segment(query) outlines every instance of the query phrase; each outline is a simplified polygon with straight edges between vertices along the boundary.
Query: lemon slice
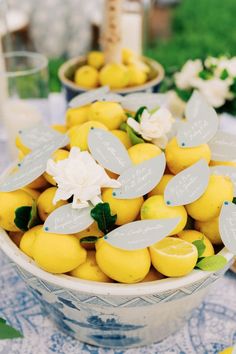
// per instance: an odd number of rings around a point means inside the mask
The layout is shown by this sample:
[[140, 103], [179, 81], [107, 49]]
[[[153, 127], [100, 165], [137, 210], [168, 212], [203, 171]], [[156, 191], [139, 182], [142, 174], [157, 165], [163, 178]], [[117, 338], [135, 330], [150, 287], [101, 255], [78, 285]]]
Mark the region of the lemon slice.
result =
[[171, 277], [176, 277], [183, 276], [191, 272], [195, 266], [197, 262], [198, 256], [198, 252], [196, 247], [192, 243], [173, 237], [167, 237], [150, 247], [150, 251], [152, 263], [155, 268], [161, 273], [166, 276]]

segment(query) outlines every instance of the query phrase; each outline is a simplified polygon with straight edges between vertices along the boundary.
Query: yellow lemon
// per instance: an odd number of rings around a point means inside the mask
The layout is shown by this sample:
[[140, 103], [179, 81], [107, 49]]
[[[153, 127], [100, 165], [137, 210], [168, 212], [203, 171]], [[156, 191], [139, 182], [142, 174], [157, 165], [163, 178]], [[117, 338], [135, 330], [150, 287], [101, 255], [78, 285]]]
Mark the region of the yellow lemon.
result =
[[138, 164], [157, 156], [161, 154], [161, 149], [153, 144], [149, 143], [140, 143], [142, 144], [137, 144], [128, 149], [128, 152], [131, 159], [134, 164]]
[[171, 235], [177, 234], [178, 233], [183, 230], [187, 222], [187, 213], [184, 207], [185, 206], [176, 206], [172, 207], [165, 204], [164, 198], [163, 195], [156, 195], [147, 199], [143, 204], [141, 208], [141, 218], [142, 220], [151, 219], [158, 219], [175, 218], [180, 217], [180, 220], [178, 224], [175, 228], [170, 234]]
[[116, 248], [110, 245], [102, 239], [99, 239], [96, 244], [96, 260], [98, 265], [103, 272], [110, 278], [119, 282], [124, 283], [136, 283], [142, 281], [148, 273], [150, 268], [151, 261], [150, 260], [150, 255], [147, 249], [128, 251]]
[[33, 204], [33, 198], [26, 192], [22, 190], [15, 190], [17, 191], [7, 192], [0, 192], [0, 203], [1, 207], [0, 216], [0, 227], [8, 231], [20, 231], [17, 227], [14, 222], [15, 216], [15, 210], [20, 207], [25, 206], [29, 206], [30, 208]]
[[203, 240], [205, 247], [206, 247], [203, 254], [202, 253], [202, 257], [206, 257], [214, 255], [214, 249], [211, 242], [210, 241], [204, 234], [195, 230], [183, 230], [182, 232], [178, 233], [178, 237], [184, 240], [192, 243], [197, 240]]
[[218, 245], [222, 244], [222, 242], [219, 229], [219, 216], [208, 221], [203, 222], [201, 221], [195, 221], [194, 228], [195, 226], [195, 229], [201, 232], [210, 240], [213, 245]]
[[19, 247], [25, 254], [32, 258], [33, 258], [33, 246], [36, 238], [39, 232], [41, 232], [43, 229], [43, 225], [38, 225], [25, 232], [21, 239]]
[[147, 74], [137, 66], [133, 64], [128, 66], [129, 76], [129, 86], [134, 86], [143, 85], [147, 80]]
[[209, 181], [208, 187], [202, 196], [198, 199], [190, 204], [186, 205], [187, 212], [193, 219], [201, 221], [207, 221], [216, 217], [219, 215], [222, 205], [224, 201], [233, 201], [233, 184], [229, 178], [227, 177], [215, 175], [211, 175]]
[[36, 234], [37, 235], [33, 244], [33, 257], [38, 266], [43, 269], [49, 272], [56, 273], [65, 273], [70, 271], [76, 268], [81, 264], [85, 262], [87, 253], [85, 249], [81, 246], [79, 241], [77, 237], [73, 235], [61, 234], [48, 233], [42, 230]]
[[70, 139], [70, 147], [79, 147], [82, 151], [87, 150], [88, 150], [88, 135], [91, 128], [97, 128], [105, 130], [108, 130], [106, 126], [103, 124], [97, 121], [89, 121], [79, 126], [75, 126], [69, 137]]
[[207, 144], [203, 144], [196, 147], [186, 148], [179, 147], [178, 143], [176, 138], [172, 138], [167, 145], [165, 150], [167, 165], [170, 171], [174, 174], [176, 174], [188, 167], [189, 167], [201, 159], [205, 159], [209, 164], [211, 157], [211, 152], [209, 147]]
[[[69, 152], [66, 150], [62, 149], [58, 149], [53, 153], [51, 158], [56, 162], [62, 160], [67, 159], [69, 155]], [[43, 176], [44, 176], [45, 180], [50, 183], [50, 184], [55, 186], [56, 184], [56, 183], [52, 176], [45, 172]]]
[[95, 68], [88, 65], [85, 65], [76, 70], [74, 79], [76, 84], [80, 86], [88, 89], [97, 87], [99, 82], [99, 76], [98, 72]]
[[233, 347], [230, 347], [225, 349], [222, 351], [218, 353], [220, 354], [233, 354]]
[[219, 166], [217, 165], [231, 166], [236, 167], [236, 161], [215, 161], [211, 160], [210, 162], [210, 166]]
[[122, 51], [122, 60], [123, 64], [128, 65], [132, 63], [137, 59], [137, 55], [132, 50], [127, 48], [123, 48]]
[[149, 272], [146, 277], [141, 281], [144, 282], [148, 282], [164, 279], [165, 277], [164, 275], [160, 273], [153, 267], [151, 267]]
[[93, 51], [88, 54], [88, 65], [89, 65], [97, 69], [100, 69], [105, 63], [105, 58], [104, 53], [103, 53], [99, 51]]
[[93, 121], [97, 121], [103, 124], [110, 130], [119, 128], [119, 127], [126, 117], [125, 113], [123, 109], [119, 103], [113, 102], [103, 102], [97, 101], [90, 106], [89, 115], [89, 120]]
[[15, 143], [16, 147], [22, 152], [24, 156], [30, 153], [31, 151], [31, 149], [24, 145], [22, 141], [20, 136], [18, 134], [15, 141]]
[[109, 203], [111, 210], [112, 215], [117, 215], [116, 225], [121, 225], [134, 221], [138, 215], [143, 202], [143, 197], [140, 197], [132, 199], [118, 199], [114, 198], [112, 194], [113, 190], [111, 189], [105, 189], [102, 193], [102, 198], [103, 202], [105, 202]]
[[68, 128], [70, 128], [77, 125], [80, 125], [88, 121], [89, 115], [89, 111], [90, 105], [87, 105], [85, 106], [73, 108], [69, 108], [66, 112], [66, 124]]
[[51, 187], [47, 189], [40, 195], [40, 196], [37, 201], [38, 214], [39, 214], [41, 220], [44, 221], [47, 219], [48, 215], [52, 213], [53, 211], [59, 207], [64, 205], [67, 204], [67, 201], [62, 200], [58, 201], [54, 206], [53, 200], [57, 189], [56, 187]]
[[127, 68], [127, 67], [122, 64], [114, 63], [110, 63], [112, 64], [106, 64], [101, 70], [99, 74], [99, 80], [101, 85], [104, 86], [108, 85], [111, 89], [118, 89], [127, 87], [129, 82], [129, 72]]
[[45, 176], [41, 175], [32, 182], [27, 185], [26, 187], [32, 189], [41, 189], [47, 187], [48, 183], [44, 177]]
[[178, 238], [172, 237], [167, 237], [150, 247], [150, 251], [152, 264], [158, 271], [168, 277], [177, 277], [184, 276], [191, 272], [194, 268], [197, 262], [198, 256], [198, 252], [196, 247], [191, 243]]
[[165, 189], [170, 180], [175, 176], [171, 174], [164, 174], [162, 178], [158, 184], [157, 185], [152, 191], [148, 193], [148, 197], [155, 195], [159, 195], [164, 194]]
[[71, 275], [78, 278], [92, 281], [101, 282], [112, 282], [112, 281], [99, 267], [96, 261], [96, 252], [94, 251], [88, 251], [86, 261], [70, 272], [70, 276]]
[[[75, 234], [79, 239], [80, 240], [85, 237], [94, 236], [98, 237], [102, 237], [104, 234], [98, 227], [97, 222], [95, 222], [92, 224], [87, 228], [86, 229], [79, 232]], [[87, 249], [93, 249], [95, 244], [92, 243], [92, 244], [88, 242], [89, 243], [84, 243], [81, 245]]]
[[22, 188], [22, 190], [26, 192], [35, 200], [37, 200], [41, 193], [39, 191], [26, 187]]
[[117, 137], [122, 143], [125, 147], [127, 149], [129, 149], [132, 145], [132, 144], [129, 137], [127, 133], [123, 131], [116, 129], [118, 130], [111, 130], [111, 133]]
[[67, 132], [67, 127], [65, 125], [59, 124], [54, 124], [53, 126], [52, 124], [52, 129], [53, 129], [58, 132], [64, 134]]

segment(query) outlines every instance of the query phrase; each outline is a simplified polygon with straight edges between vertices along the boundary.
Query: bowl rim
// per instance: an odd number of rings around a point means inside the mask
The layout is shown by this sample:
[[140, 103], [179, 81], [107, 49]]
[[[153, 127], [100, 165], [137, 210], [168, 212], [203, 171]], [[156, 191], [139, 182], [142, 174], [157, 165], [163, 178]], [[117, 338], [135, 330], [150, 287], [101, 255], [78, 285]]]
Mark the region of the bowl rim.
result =
[[[149, 81], [144, 84], [139, 86], [135, 86], [122, 89], [111, 89], [111, 91], [117, 93], [121, 94], [125, 94], [143, 91], [147, 90], [150, 88], [159, 84], [163, 81], [165, 75], [165, 71], [162, 65], [158, 62], [150, 58], [143, 56], [143, 58], [151, 64], [158, 72], [159, 73], [157, 77]], [[91, 90], [92, 89], [86, 90], [84, 87], [77, 85], [67, 78], [65, 75], [66, 70], [72, 66], [76, 64], [85, 60], [86, 60], [86, 56], [78, 56], [68, 60], [60, 66], [58, 73], [58, 76], [61, 82], [72, 90], [77, 92], [78, 91], [86, 92]]]
[[[149, 295], [166, 292], [167, 291], [176, 291], [181, 288], [185, 287], [197, 282], [202, 281], [215, 273], [216, 272], [211, 272], [199, 270], [194, 270], [189, 274], [183, 277], [175, 278], [167, 278], [160, 280], [149, 282], [132, 284], [103, 283], [90, 281], [72, 277], [68, 275], [60, 274], [61, 275], [49, 273], [38, 267], [35, 262], [18, 248], [10, 238], [6, 231], [0, 228], [0, 247], [5, 254], [18, 266], [27, 272], [31, 273], [34, 276], [50, 283], [54, 285], [68, 290], [87, 293], [94, 295], [117, 296], [133, 296], [133, 297]], [[229, 264], [235, 256], [224, 247], [218, 254], [223, 255]]]

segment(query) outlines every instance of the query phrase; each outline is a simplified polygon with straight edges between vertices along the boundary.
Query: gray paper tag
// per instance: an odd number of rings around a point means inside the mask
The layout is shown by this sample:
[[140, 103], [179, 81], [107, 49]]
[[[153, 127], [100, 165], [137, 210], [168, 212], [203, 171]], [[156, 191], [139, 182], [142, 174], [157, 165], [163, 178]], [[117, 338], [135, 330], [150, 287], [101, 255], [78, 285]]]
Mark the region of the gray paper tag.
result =
[[169, 235], [179, 222], [181, 218], [171, 218], [167, 219], [151, 220], [136, 221], [122, 226], [114, 230], [109, 233], [104, 237], [105, 241], [115, 247], [126, 250], [132, 250], [143, 249], [152, 245]]
[[50, 141], [38, 148], [34, 150], [24, 158], [21, 163], [18, 164], [19, 168], [16, 172], [7, 176], [0, 186], [0, 191], [10, 192], [21, 188], [27, 185], [32, 182], [41, 175], [45, 172], [48, 160], [51, 156], [54, 151], [63, 146], [67, 144], [68, 138], [67, 136], [60, 134], [62, 135]]
[[182, 171], [172, 178], [165, 188], [164, 197], [166, 205], [174, 206], [185, 205], [195, 201], [204, 193], [207, 187], [209, 182], [210, 170], [206, 161], [202, 159], [200, 161]]
[[214, 137], [216, 133], [218, 128], [219, 122], [216, 111], [207, 103], [204, 97], [197, 92], [194, 92], [187, 104], [186, 110], [186, 114], [187, 122], [183, 122], [178, 128], [177, 139], [179, 146], [184, 148], [197, 146], [207, 142]]
[[211, 158], [213, 161], [227, 161], [236, 160], [236, 135], [235, 135], [221, 131], [218, 131], [214, 137], [214, 138], [209, 141], [209, 146], [211, 150], [212, 155]]
[[90, 226], [95, 220], [90, 216], [90, 212], [93, 208], [91, 206], [86, 208], [78, 209], [73, 209], [71, 204], [67, 204], [58, 208], [49, 215], [44, 224], [44, 230], [51, 233], [66, 234], [73, 234], [83, 230]]
[[39, 124], [29, 129], [21, 131], [19, 131], [19, 134], [21, 138], [22, 143], [26, 146], [31, 149], [36, 149], [34, 148], [40, 147], [49, 142], [53, 139], [56, 139], [63, 135], [52, 129], [43, 125]]
[[120, 95], [115, 93], [110, 92], [99, 98], [100, 101], [115, 102], [120, 103], [124, 99], [123, 96]]
[[110, 91], [108, 86], [104, 86], [97, 89], [87, 91], [87, 92], [80, 94], [74, 98], [69, 102], [69, 107], [74, 108], [75, 108], [89, 104], [95, 101], [99, 100]]
[[130, 158], [127, 151], [124, 146], [116, 136], [109, 132], [98, 128], [95, 128], [90, 130], [88, 138], [88, 143], [89, 149], [91, 153], [95, 160], [99, 163], [105, 168], [115, 173], [119, 174], [125, 170], [132, 165]]
[[236, 255], [236, 205], [230, 202], [226, 201], [225, 201], [222, 207], [219, 220], [219, 226], [220, 234], [222, 241], [229, 251]]
[[166, 94], [146, 93], [133, 93], [135, 94], [130, 94], [125, 96], [122, 101], [121, 104], [123, 108], [129, 110], [133, 112], [135, 112], [142, 106], [146, 106], [148, 110], [152, 110], [167, 104], [167, 96]]
[[121, 187], [113, 190], [113, 194], [114, 198], [121, 199], [130, 199], [139, 197], [144, 195], [151, 191], [159, 182], [164, 174], [166, 162], [164, 152], [162, 154], [149, 160], [143, 162], [143, 163], [133, 166], [132, 166], [122, 173], [118, 180], [121, 184]]
[[228, 176], [231, 180], [234, 185], [234, 197], [236, 197], [236, 167], [232, 166], [228, 166], [220, 165], [218, 166], [214, 166], [210, 167], [210, 170], [211, 174], [224, 176]]

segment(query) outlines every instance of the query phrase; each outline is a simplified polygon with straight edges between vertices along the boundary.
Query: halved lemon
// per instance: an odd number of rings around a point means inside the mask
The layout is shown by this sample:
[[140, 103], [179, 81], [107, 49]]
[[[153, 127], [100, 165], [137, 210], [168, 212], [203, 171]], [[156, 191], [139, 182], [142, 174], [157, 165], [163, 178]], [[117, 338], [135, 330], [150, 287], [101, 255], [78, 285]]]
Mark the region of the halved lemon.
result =
[[167, 237], [150, 247], [151, 260], [153, 265], [159, 272], [168, 277], [178, 277], [183, 276], [191, 272], [195, 266], [197, 262], [198, 256], [198, 252], [196, 247], [192, 243], [173, 237]]

